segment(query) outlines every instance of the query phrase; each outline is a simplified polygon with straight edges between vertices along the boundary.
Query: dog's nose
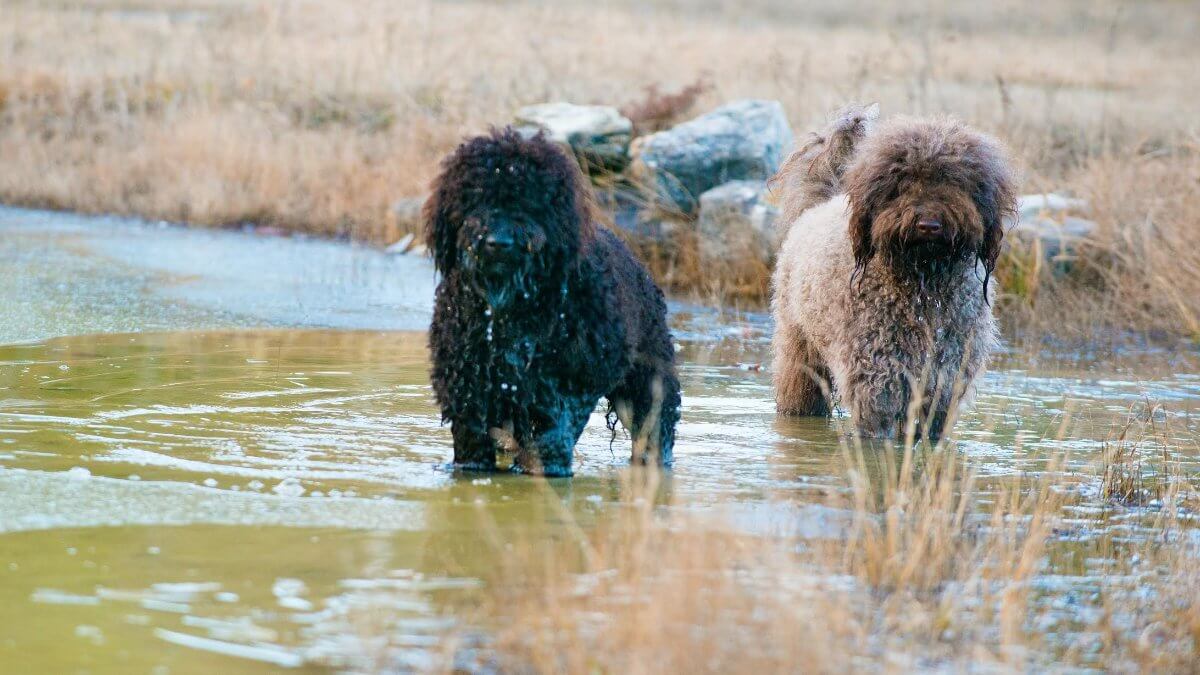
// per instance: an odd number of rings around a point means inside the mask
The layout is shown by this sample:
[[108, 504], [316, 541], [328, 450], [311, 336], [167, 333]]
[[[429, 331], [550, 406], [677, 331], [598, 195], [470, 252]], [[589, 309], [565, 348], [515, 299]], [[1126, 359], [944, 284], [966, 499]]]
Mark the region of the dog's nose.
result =
[[916, 225], [917, 233], [922, 236], [927, 237], [936, 236], [942, 228], [942, 223], [935, 219], [920, 219]]
[[513, 248], [514, 244], [513, 238], [509, 233], [488, 233], [484, 241], [485, 248], [488, 253], [503, 253], [508, 251]]

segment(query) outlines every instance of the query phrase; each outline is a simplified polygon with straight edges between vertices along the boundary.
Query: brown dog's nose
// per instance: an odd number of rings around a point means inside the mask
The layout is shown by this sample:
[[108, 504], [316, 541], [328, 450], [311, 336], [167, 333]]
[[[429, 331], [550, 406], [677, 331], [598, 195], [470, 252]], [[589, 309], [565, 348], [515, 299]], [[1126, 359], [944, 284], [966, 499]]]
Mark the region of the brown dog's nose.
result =
[[935, 219], [922, 219], [918, 221], [916, 228], [918, 234], [924, 237], [929, 237], [936, 236], [942, 228], [942, 223]]

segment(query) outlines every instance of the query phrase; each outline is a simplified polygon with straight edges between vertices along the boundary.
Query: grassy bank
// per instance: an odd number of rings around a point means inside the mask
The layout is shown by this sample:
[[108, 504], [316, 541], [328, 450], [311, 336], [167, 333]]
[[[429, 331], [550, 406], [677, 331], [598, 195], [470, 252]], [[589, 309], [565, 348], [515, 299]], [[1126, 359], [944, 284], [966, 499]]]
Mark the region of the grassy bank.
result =
[[[1200, 18], [1186, 2], [1139, 3], [1014, 0], [978, 8], [938, 2], [922, 13], [878, 0], [726, 3], [718, 0], [592, 3], [313, 1], [246, 3], [227, 0], [99, 0], [95, 2], [0, 0], [0, 202], [93, 212], [113, 212], [217, 226], [251, 223], [385, 244], [404, 234], [389, 207], [398, 197], [422, 194], [440, 157], [466, 134], [506, 120], [519, 105], [556, 99], [623, 105], [639, 101], [650, 84], [670, 93], [702, 77], [712, 86], [696, 101], [696, 112], [737, 96], [781, 99], [797, 132], [819, 125], [827, 111], [851, 99], [880, 101], [885, 112], [952, 112], [1007, 139], [1022, 165], [1024, 191], [1067, 190], [1090, 200], [1101, 232], [1068, 279], [1054, 279], [1018, 251], [1004, 262], [1004, 312], [1017, 329], [1049, 327], [1086, 336], [1099, 325], [1195, 335], [1200, 329], [1200, 166], [1196, 123]], [[734, 265], [722, 276], [702, 272], [685, 249], [656, 260], [659, 277], [677, 290], [712, 297], [762, 298], [766, 269]]]

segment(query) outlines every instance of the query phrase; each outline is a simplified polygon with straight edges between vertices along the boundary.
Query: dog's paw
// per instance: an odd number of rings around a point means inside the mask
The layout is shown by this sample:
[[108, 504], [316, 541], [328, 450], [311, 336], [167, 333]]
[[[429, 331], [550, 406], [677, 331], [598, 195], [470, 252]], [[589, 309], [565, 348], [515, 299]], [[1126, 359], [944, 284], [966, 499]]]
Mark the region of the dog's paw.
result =
[[495, 463], [479, 462], [464, 462], [462, 463], [454, 463], [449, 466], [453, 472], [472, 473], [493, 473], [497, 470]]

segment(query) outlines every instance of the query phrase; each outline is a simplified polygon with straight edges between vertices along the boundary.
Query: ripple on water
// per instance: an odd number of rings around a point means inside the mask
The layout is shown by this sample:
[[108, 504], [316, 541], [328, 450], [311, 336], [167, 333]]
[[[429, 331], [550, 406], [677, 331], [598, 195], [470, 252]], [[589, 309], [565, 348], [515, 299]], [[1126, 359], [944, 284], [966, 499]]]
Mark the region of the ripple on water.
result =
[[[41, 650], [32, 670], [63, 670], [68, 656], [128, 653], [147, 660], [120, 664], [127, 670], [149, 670], [165, 652], [144, 647], [149, 637], [164, 650], [188, 650], [187, 663], [227, 669], [231, 659], [249, 671], [310, 662], [369, 670], [372, 657], [418, 669], [428, 663], [460, 602], [469, 604], [497, 551], [486, 539], [528, 527], [547, 536], [567, 527], [561, 507], [582, 527], [618, 510], [629, 439], [620, 431], [614, 441], [596, 413], [577, 450], [576, 479], [543, 484], [515, 475], [457, 478], [443, 467], [451, 455], [449, 434], [430, 398], [424, 336], [418, 333], [262, 331], [90, 336], [0, 348], [0, 574], [0, 625], [13, 626], [11, 638], [18, 645], [42, 644], [45, 635], [74, 636], [69, 650]], [[661, 486], [662, 499], [728, 527], [765, 535], [789, 531], [808, 537], [837, 536], [847, 516], [820, 504], [825, 492], [844, 489], [843, 420], [781, 419], [774, 415], [769, 372], [737, 366], [767, 361], [767, 332], [759, 322], [713, 333], [711, 317], [685, 318], [683, 351], [685, 397], [674, 471]], [[1096, 498], [1096, 456], [1117, 412], [1166, 400], [1170, 422], [1195, 435], [1196, 379], [1166, 370], [1142, 381], [1114, 366], [1073, 364], [1050, 373], [1001, 368], [984, 378], [975, 409], [961, 419], [957, 451], [974, 462], [983, 481], [1044, 471], [1053, 456], [1069, 449], [1085, 502], [1071, 512], [1074, 539], [1093, 539], [1114, 531], [1088, 510]], [[364, 643], [358, 623], [365, 616], [387, 617], [366, 634], [393, 636], [384, 643]], [[1136, 517], [1119, 536], [1142, 536]], [[1183, 457], [1185, 467], [1198, 468], [1196, 457]]]

